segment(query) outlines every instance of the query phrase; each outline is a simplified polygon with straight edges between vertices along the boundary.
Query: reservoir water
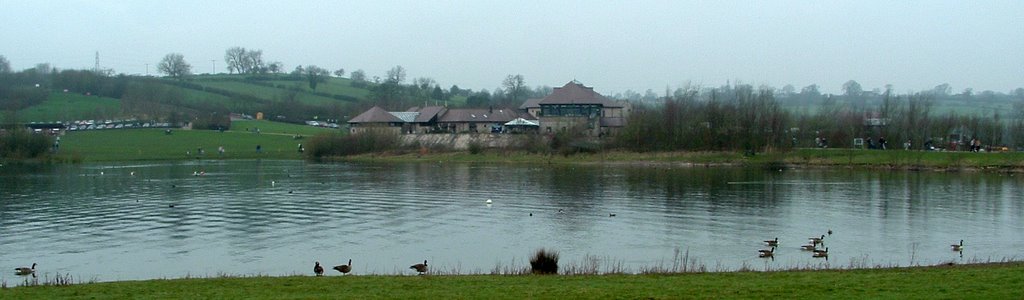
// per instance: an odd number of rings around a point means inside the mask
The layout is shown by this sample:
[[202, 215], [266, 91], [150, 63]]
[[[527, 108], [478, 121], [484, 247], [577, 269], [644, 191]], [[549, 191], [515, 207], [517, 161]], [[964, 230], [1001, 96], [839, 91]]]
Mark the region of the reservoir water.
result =
[[[234, 275], [311, 275], [315, 260], [329, 267], [353, 260], [353, 274], [416, 274], [407, 267], [427, 259], [434, 273], [489, 273], [494, 269], [528, 266], [527, 259], [539, 247], [559, 251], [562, 265], [591, 266], [602, 272], [622, 271], [631, 273], [672, 265], [679, 257], [712, 271], [926, 265], [1021, 259], [1024, 254], [1024, 192], [1021, 177], [1006, 174], [798, 169], [772, 171], [731, 168], [689, 168], [658, 166], [592, 165], [569, 166], [431, 163], [370, 164], [263, 161], [205, 161], [0, 167], [0, 267], [5, 268], [0, 279], [12, 285], [23, 280], [10, 269], [36, 263], [39, 276], [70, 275], [83, 282]], [[829, 260], [814, 257], [799, 246], [824, 234]], [[774, 259], [759, 258], [757, 249], [767, 249], [763, 241], [779, 237]], [[950, 245], [964, 239], [964, 251], [952, 252]]]

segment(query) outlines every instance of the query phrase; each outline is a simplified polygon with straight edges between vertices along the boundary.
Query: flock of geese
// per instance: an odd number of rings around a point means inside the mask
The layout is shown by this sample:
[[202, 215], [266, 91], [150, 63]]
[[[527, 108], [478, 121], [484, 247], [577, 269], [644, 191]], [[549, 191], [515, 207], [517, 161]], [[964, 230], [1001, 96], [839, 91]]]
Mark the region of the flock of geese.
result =
[[[828, 259], [829, 251], [829, 247], [824, 247], [824, 249], [819, 248], [819, 245], [824, 246], [825, 234], [824, 234], [819, 237], [808, 237], [808, 244], [802, 245], [800, 246], [801, 250], [807, 251], [811, 251], [812, 257]], [[764, 258], [769, 258], [774, 259], [774, 252], [779, 244], [779, 239], [777, 237], [771, 240], [764, 240], [763, 243], [772, 248], [766, 249], [758, 249], [759, 257]], [[954, 244], [950, 245], [952, 250], [953, 251], [962, 253], [964, 247], [963, 240], [959, 240], [959, 244]], [[826, 233], [830, 236], [834, 232], [830, 229]]]
[[[352, 270], [352, 261], [353, 260], [349, 259], [347, 264], [339, 265], [333, 267], [334, 270], [336, 270], [344, 275], [350, 273]], [[423, 263], [418, 263], [411, 266], [408, 268], [415, 270], [420, 275], [425, 274], [428, 270], [427, 260], [424, 260]], [[325, 271], [319, 262], [315, 262], [315, 265], [313, 271], [316, 276], [324, 276]]]
[[[828, 259], [829, 248], [819, 249], [819, 245], [824, 246], [825, 234], [818, 237], [808, 237], [808, 244], [800, 246], [801, 250], [812, 252], [812, 257]], [[771, 240], [762, 241], [771, 248], [767, 249], [758, 249], [759, 257], [774, 259], [774, 253], [780, 243], [777, 237]], [[15, 274], [20, 276], [35, 275], [37, 263], [33, 263], [31, 267], [21, 267], [15, 268]], [[345, 275], [352, 271], [352, 261], [350, 258], [347, 264], [338, 265], [331, 268]], [[425, 274], [428, 270], [427, 259], [422, 262], [410, 266], [409, 268], [415, 270], [420, 275]], [[322, 265], [317, 260], [313, 269], [315, 276], [323, 276], [325, 271]], [[964, 245], [962, 238], [958, 244], [950, 244], [952, 251], [963, 253]], [[827, 235], [831, 235], [833, 230], [828, 230]]]

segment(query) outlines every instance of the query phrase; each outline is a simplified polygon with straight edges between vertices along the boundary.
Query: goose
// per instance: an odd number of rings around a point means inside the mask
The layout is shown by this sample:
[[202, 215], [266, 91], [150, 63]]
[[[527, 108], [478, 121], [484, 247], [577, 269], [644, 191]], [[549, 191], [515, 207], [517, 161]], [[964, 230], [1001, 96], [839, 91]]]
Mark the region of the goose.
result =
[[351, 267], [352, 261], [353, 260], [349, 259], [348, 264], [335, 266], [334, 265], [333, 269], [338, 271], [342, 273], [342, 274], [346, 274], [350, 272], [351, 271]]
[[765, 240], [764, 242], [769, 246], [777, 246], [778, 244], [778, 237], [777, 237], [773, 240]]
[[952, 244], [951, 247], [953, 251], [962, 251], [963, 247], [963, 240], [960, 240], [959, 244]]
[[810, 237], [809, 240], [813, 244], [823, 244], [823, 240], [825, 237], [825, 235], [821, 235], [821, 237]]
[[425, 261], [421, 264], [417, 264], [410, 266], [410, 269], [415, 269], [421, 275], [423, 275], [428, 269], [427, 260], [423, 260]]
[[825, 250], [814, 250], [813, 257], [828, 257], [828, 249], [827, 246]]
[[801, 249], [807, 251], [811, 251], [816, 250], [816, 245], [814, 244], [807, 244], [801, 246]]
[[315, 262], [315, 264], [314, 269], [313, 269], [316, 276], [323, 276], [324, 270], [322, 266], [321, 266], [319, 262]]
[[774, 251], [776, 248], [777, 247], [773, 247], [770, 249], [762, 249], [758, 250], [759, 252], [759, 256], [762, 257], [769, 257], [773, 256]]
[[17, 275], [27, 275], [34, 274], [35, 268], [37, 264], [33, 262], [32, 267], [21, 267], [15, 268], [16, 274]]
[[616, 213], [611, 213], [610, 212], [609, 217], [615, 217], [616, 215]]

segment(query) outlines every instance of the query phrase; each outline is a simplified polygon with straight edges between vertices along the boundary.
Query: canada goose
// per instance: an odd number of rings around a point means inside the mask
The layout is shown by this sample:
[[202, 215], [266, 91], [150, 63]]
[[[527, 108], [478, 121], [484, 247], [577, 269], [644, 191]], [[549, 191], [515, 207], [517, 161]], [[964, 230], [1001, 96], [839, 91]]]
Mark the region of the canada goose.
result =
[[21, 267], [15, 268], [16, 274], [17, 275], [27, 275], [34, 274], [35, 268], [37, 264], [33, 262], [32, 267]]
[[821, 235], [821, 237], [810, 237], [809, 240], [813, 244], [822, 244], [825, 237], [825, 235]]
[[617, 215], [615, 213], [611, 213], [610, 212], [609, 217], [614, 217]]
[[811, 251], [816, 250], [816, 245], [814, 244], [807, 244], [801, 246], [801, 249], [807, 251]]
[[963, 247], [963, 240], [960, 240], [959, 244], [952, 244], [951, 247], [953, 251], [962, 251]]
[[427, 260], [423, 260], [425, 261], [421, 264], [417, 264], [410, 266], [410, 269], [414, 269], [422, 275], [428, 270]]
[[758, 250], [759, 252], [759, 256], [762, 257], [769, 257], [773, 256], [774, 251], [776, 248], [777, 247], [773, 247], [770, 249], [762, 249]]
[[828, 257], [828, 249], [827, 246], [825, 250], [815, 250], [813, 254], [813, 257]]
[[777, 237], [773, 240], [765, 240], [764, 242], [769, 246], [777, 246], [778, 244], [778, 237]]
[[315, 264], [314, 269], [313, 269], [316, 276], [323, 276], [324, 270], [322, 266], [321, 266], [319, 262], [315, 262]]
[[338, 271], [342, 273], [342, 274], [346, 274], [350, 272], [351, 271], [351, 267], [352, 261], [350, 258], [347, 265], [342, 265], [334, 266], [333, 269]]

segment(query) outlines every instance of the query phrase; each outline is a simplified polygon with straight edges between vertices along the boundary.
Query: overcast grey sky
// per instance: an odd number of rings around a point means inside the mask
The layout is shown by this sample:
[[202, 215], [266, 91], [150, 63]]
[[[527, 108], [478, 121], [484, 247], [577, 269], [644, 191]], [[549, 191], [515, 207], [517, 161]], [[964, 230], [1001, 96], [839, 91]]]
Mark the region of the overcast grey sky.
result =
[[428, 76], [444, 86], [494, 90], [507, 74], [523, 74], [529, 86], [560, 86], [574, 78], [604, 94], [651, 89], [659, 93], [686, 84], [718, 86], [729, 81], [771, 86], [819, 84], [825, 92], [839, 93], [842, 83], [854, 78], [867, 90], [891, 84], [900, 92], [925, 90], [946, 82], [958, 93], [967, 87], [1005, 92], [1024, 85], [1024, 1], [450, 1], [40, 1], [0, 0], [0, 51], [18, 71], [46, 61], [59, 68], [91, 68], [98, 50], [102, 67], [129, 74], [156, 73], [155, 66], [166, 53], [182, 53], [195, 73], [224, 72], [224, 51], [234, 46], [263, 50], [265, 61], [281, 61], [289, 71], [297, 65], [313, 64], [330, 69], [365, 70], [369, 76], [384, 76], [385, 71], [399, 64], [407, 69], [409, 79]]

